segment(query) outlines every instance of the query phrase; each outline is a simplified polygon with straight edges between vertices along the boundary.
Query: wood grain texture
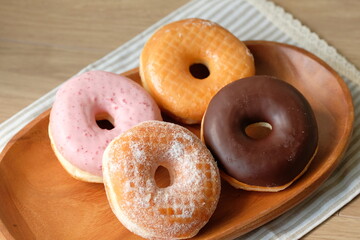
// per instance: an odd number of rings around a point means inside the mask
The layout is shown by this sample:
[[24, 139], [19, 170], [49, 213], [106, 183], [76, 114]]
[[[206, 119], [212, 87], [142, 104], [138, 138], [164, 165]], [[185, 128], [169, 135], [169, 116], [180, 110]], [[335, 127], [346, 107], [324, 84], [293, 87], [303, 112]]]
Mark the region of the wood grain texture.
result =
[[311, 0], [299, 1], [273, 0], [273, 2], [284, 8], [287, 11], [292, 14], [311, 30], [327, 41], [331, 45], [332, 45], [351, 62], [359, 68], [360, 68], [360, 55], [357, 46], [359, 42], [360, 32], [358, 25], [360, 21], [360, 16], [359, 12], [360, 6], [360, 2], [355, 0], [346, 0], [342, 1], [334, 0], [325, 0], [309, 1]]
[[[14, 1], [0, 0], [0, 122], [5, 120], [77, 72], [85, 66], [103, 56], [145, 29], [152, 24], [189, 0], [168, 1], [158, 0], [149, 1], [145, 0], [114, 0], [96, 1], [76, 0], [53, 1], [37, 0], [30, 1], [22, 0]], [[308, 0], [298, 1], [272, 0], [284, 8], [335, 47], [350, 61], [360, 68], [360, 29], [357, 25], [360, 21], [360, 0], [347, 0], [343, 1], [333, 0]], [[306, 236], [308, 240], [325, 239], [333, 234], [340, 239], [354, 239], [360, 235], [360, 198], [358, 197], [322, 225]], [[340, 221], [343, 226], [342, 236], [338, 236], [338, 226]]]
[[[194, 239], [229, 239], [246, 233], [277, 217], [303, 200], [319, 187], [337, 166], [348, 144], [353, 124], [353, 109], [351, 96], [345, 84], [337, 74], [318, 58], [299, 48], [279, 43], [259, 41], [250, 41], [245, 43], [254, 55], [257, 74], [264, 74], [276, 76], [292, 84], [305, 95], [313, 109], [319, 126], [319, 149], [309, 168], [302, 177], [285, 190], [276, 193], [256, 192], [238, 190], [223, 182], [219, 203], [214, 214], [206, 225]], [[58, 239], [99, 238], [105, 232], [109, 232], [106, 239], [141, 239], [132, 234], [119, 223], [110, 210], [102, 184], [85, 183], [71, 178], [60, 165], [51, 149], [48, 136], [49, 111], [46, 111], [17, 134], [10, 142], [0, 156], [0, 191], [2, 197], [0, 201], [0, 230], [14, 239]], [[125, 74], [137, 82], [141, 81], [136, 69]], [[189, 128], [199, 136], [199, 125]], [[312, 75], [318, 76], [318, 81], [312, 81]], [[320, 88], [325, 89], [324, 94], [318, 94]]]
[[13, 1], [0, 0], [0, 122], [5, 120], [78, 72], [84, 67], [100, 58], [132, 38], [160, 19], [184, 4], [188, 0], [171, 1], [153, 0], [155, 1], [139, 0], [133, 1], [129, 0], [125, 1], [110, 0], [102, 1], [72, 0], [57, 1], [53, 0], [49, 1], [40, 0], [30, 1], [23, 0]]
[[[360, 28], [358, 27], [360, 22], [360, 1], [352, 0], [339, 1], [335, 0], [324, 0], [310, 1], [312, 0], [298, 1], [273, 0], [273, 2], [284, 8], [288, 12], [298, 19], [334, 47], [360, 70], [360, 48], [359, 44], [360, 34]], [[359, 239], [360, 233], [360, 198], [358, 197], [346, 206], [304, 237], [307, 240], [334, 239]], [[339, 224], [341, 224], [341, 231], [339, 231]]]

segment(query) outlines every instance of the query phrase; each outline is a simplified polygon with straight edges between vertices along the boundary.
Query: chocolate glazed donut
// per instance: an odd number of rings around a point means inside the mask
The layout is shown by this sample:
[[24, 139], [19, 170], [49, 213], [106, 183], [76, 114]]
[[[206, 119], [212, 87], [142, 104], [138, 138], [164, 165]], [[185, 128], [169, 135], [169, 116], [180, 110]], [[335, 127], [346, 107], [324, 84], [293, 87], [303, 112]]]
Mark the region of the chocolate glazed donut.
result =
[[[286, 188], [306, 171], [317, 150], [318, 142], [318, 133], [316, 120], [312, 108], [303, 95], [291, 85], [274, 77], [266, 76], [254, 76], [235, 81], [222, 88], [212, 99], [203, 118], [201, 133], [203, 140], [219, 163], [223, 178], [236, 188], [259, 191], [278, 191]], [[257, 136], [247, 131], [250, 127], [255, 125], [268, 131], [264, 136]]]

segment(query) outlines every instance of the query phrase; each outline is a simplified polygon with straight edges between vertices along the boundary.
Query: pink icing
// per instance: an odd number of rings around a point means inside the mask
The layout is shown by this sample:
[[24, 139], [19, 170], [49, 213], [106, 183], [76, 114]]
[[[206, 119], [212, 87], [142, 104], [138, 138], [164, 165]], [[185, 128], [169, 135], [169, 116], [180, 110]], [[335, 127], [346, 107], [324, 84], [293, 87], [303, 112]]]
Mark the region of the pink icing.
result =
[[[147, 92], [139, 85], [130, 79], [116, 74], [102, 71], [91, 71], [72, 78], [63, 84], [57, 93], [50, 115], [50, 129], [54, 143], [60, 154], [68, 161], [78, 168], [82, 170], [98, 176], [102, 176], [102, 158], [103, 152], [110, 141], [126, 130], [139, 123], [148, 120], [162, 120], [159, 108]], [[114, 128], [110, 130], [102, 129], [97, 125], [95, 117], [101, 113], [106, 113], [112, 117]]]

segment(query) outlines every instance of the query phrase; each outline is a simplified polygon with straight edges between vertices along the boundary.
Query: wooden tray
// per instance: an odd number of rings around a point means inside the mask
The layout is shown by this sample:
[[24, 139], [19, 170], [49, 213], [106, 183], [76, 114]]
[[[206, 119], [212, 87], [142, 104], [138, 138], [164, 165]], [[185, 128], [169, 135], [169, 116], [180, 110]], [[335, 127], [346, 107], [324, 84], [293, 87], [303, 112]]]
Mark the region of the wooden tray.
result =
[[[8, 144], [0, 156], [0, 233], [7, 239], [141, 239], [125, 229], [110, 210], [105, 194], [103, 185], [80, 182], [70, 177], [64, 170], [56, 159], [51, 149], [47, 133], [49, 111], [46, 111], [20, 131]], [[286, 190], [276, 193], [249, 192], [235, 189], [223, 181], [221, 196], [217, 209], [209, 222], [194, 239], [229, 239], [243, 234], [270, 221], [296, 205], [312, 193], [331, 174], [338, 164], [348, 144], [352, 130], [354, 115], [351, 96], [345, 83], [330, 67], [313, 55], [299, 48], [273, 42], [251, 41], [246, 43], [255, 57], [257, 74], [273, 75], [289, 82], [299, 89], [311, 103], [317, 118], [319, 129], [319, 151], [307, 173]], [[138, 69], [124, 73], [133, 80], [139, 81]], [[198, 126], [190, 126], [191, 130], [198, 134]]]

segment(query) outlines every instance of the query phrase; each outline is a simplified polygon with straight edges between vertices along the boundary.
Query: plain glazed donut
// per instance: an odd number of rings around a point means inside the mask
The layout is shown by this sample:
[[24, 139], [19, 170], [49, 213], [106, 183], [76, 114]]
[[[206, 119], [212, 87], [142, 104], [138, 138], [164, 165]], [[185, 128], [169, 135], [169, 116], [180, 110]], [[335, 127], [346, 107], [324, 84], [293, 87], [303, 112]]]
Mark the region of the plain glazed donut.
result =
[[253, 75], [255, 71], [253, 56], [245, 45], [238, 39], [228, 31], [219, 25], [208, 20], [196, 19], [187, 19], [167, 24], [154, 33], [152, 37], [147, 41], [142, 51], [140, 61], [140, 74], [143, 86], [149, 91], [162, 110], [175, 119], [184, 123], [189, 124], [200, 123], [203, 115], [210, 100], [222, 87], [235, 80]]
[[[140, 85], [125, 77], [112, 73], [100, 71], [93, 71], [84, 73], [69, 80], [62, 85], [58, 91], [50, 114], [49, 131], [49, 135], [52, 147], [56, 155], [60, 162], [70, 175], [77, 179], [89, 182], [102, 182], [102, 154], [108, 143], [114, 138], [131, 127], [145, 120], [161, 120], [160, 110], [153, 99]], [[100, 120], [111, 125], [112, 129], [103, 129]]]
[[[110, 205], [114, 213], [124, 226], [134, 233], [145, 238], [152, 238], [179, 239], [193, 237], [206, 224], [216, 208], [220, 193], [220, 175], [216, 164], [210, 152], [200, 140], [195, 135], [185, 128], [172, 123], [157, 121], [146, 121], [125, 132], [111, 142], [106, 149], [103, 158], [103, 173], [106, 192]], [[155, 180], [155, 172], [159, 166], [163, 166], [169, 171], [170, 179], [170, 185], [166, 187], [159, 187]]]
[[[278, 191], [286, 188], [305, 172], [315, 155], [318, 144], [318, 133], [316, 120], [312, 108], [303, 95], [291, 85], [274, 77], [264, 76], [254, 76], [236, 81], [228, 85], [218, 92], [211, 101], [203, 119], [201, 134], [203, 140], [218, 162], [221, 172], [221, 176], [233, 186], [247, 190], [264, 191]], [[258, 123], [259, 129], [268, 128], [268, 133], [262, 136], [257, 136], [247, 130]]]

